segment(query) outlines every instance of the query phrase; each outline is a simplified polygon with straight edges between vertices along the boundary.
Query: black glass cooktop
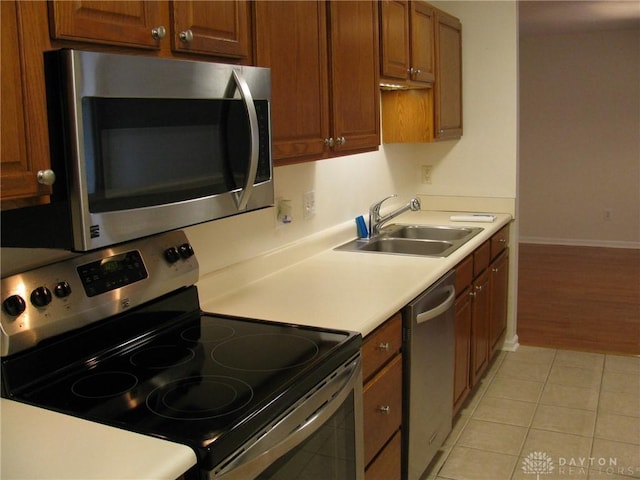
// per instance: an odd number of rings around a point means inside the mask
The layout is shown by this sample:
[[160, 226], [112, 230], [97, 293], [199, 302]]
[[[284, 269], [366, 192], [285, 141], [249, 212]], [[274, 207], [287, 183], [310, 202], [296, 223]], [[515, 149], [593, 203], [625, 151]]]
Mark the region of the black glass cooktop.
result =
[[355, 333], [325, 330], [201, 313], [191, 307], [198, 305], [197, 290], [192, 287], [132, 312], [60, 338], [51, 343], [5, 359], [3, 363], [3, 396], [76, 416], [190, 445], [194, 448], [206, 468], [211, 468], [241, 445], [247, 437], [273, 419], [320, 381], [359, 351], [361, 337]]

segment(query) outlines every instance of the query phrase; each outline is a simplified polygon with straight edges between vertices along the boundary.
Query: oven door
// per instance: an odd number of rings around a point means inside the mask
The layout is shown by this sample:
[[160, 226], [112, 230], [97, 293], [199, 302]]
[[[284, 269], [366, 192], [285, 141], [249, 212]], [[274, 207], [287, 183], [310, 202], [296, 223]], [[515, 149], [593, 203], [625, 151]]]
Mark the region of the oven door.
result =
[[362, 419], [362, 381], [361, 360], [359, 354], [321, 382], [281, 417], [267, 427], [211, 472], [210, 479], [239, 480], [255, 479], [266, 480], [305, 478], [332, 478], [344, 480], [364, 480], [364, 465]]

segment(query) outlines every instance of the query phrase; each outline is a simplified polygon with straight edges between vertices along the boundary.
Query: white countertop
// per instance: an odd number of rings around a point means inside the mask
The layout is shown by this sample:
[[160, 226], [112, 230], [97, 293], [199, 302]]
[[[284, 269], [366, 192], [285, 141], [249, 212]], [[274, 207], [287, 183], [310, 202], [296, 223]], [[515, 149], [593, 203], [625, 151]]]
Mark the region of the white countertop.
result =
[[197, 463], [194, 451], [189, 447], [107, 426], [2, 398], [0, 403], [1, 465], [0, 476], [3, 480], [90, 479], [134, 480], [151, 479], [174, 480]]
[[[418, 211], [406, 213], [390, 222], [479, 227], [485, 229], [448, 257], [426, 257], [342, 251], [326, 248], [306, 258], [218, 296], [214, 295], [220, 279], [213, 285], [202, 279], [198, 285], [203, 311], [327, 328], [356, 331], [365, 336], [430, 286], [512, 219], [509, 214], [497, 214], [496, 220], [490, 223], [470, 222], [451, 222], [451, 212]], [[349, 237], [337, 235], [333, 247], [348, 241]], [[356, 238], [354, 226], [352, 238]]]
[[[239, 265], [230, 267], [198, 282], [202, 308], [206, 311], [290, 323], [356, 331], [365, 336], [428, 287], [512, 219], [509, 214], [499, 214], [493, 223], [450, 222], [451, 212], [409, 212], [391, 222], [483, 227], [483, 231], [447, 258], [435, 258], [336, 251], [332, 248], [355, 237], [355, 226], [336, 230], [321, 239], [294, 246]], [[196, 456], [190, 447], [80, 419], [1, 398], [0, 408], [1, 478], [5, 480], [34, 479], [149, 479], [174, 480], [196, 464]]]

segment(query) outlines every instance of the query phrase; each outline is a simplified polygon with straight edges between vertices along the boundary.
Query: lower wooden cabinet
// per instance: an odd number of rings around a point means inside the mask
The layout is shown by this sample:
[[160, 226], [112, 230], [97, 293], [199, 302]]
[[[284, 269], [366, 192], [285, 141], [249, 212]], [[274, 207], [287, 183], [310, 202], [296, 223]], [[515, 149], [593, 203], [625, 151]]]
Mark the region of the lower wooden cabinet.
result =
[[500, 341], [506, 331], [508, 290], [508, 226], [505, 226], [477, 249], [456, 266], [455, 341], [455, 354], [453, 408], [454, 415], [459, 411], [470, 393], [483, 375], [500, 345]]
[[365, 476], [367, 480], [377, 479], [392, 480], [401, 479], [401, 437], [402, 409], [402, 316], [398, 313], [365, 338], [362, 349], [364, 386], [363, 391], [364, 444]]

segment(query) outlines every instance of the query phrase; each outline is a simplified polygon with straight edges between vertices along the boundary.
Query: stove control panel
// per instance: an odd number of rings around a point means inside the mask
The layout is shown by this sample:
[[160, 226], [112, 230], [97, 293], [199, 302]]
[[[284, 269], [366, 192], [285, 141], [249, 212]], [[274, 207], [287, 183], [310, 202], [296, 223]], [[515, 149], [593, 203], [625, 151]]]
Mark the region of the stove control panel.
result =
[[[85, 254], [56, 263], [1, 279], [0, 355], [5, 356], [26, 349], [45, 339], [103, 319], [135, 307], [178, 289], [195, 284], [199, 274], [197, 258], [183, 231], [174, 231]], [[177, 256], [169, 255], [168, 251], [175, 251]]]

